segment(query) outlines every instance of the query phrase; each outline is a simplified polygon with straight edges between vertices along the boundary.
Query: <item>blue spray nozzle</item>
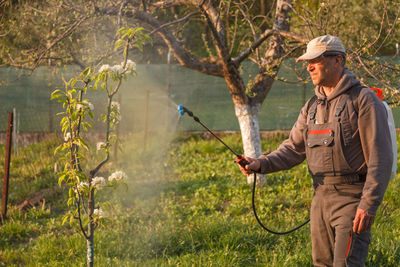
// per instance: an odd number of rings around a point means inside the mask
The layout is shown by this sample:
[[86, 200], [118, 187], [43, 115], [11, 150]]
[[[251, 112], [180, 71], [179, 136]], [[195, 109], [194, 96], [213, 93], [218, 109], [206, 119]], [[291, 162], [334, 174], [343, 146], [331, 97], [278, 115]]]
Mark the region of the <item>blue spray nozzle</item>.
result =
[[178, 106], [178, 110], [180, 115], [183, 116], [185, 111], [184, 112], [183, 106], [179, 104]]

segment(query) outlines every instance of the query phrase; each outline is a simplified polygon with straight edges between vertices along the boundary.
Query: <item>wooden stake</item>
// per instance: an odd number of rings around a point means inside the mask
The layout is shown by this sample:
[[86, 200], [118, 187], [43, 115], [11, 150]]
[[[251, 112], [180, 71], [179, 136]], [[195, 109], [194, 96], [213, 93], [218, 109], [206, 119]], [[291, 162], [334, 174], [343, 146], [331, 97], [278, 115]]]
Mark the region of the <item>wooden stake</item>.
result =
[[9, 111], [8, 116], [8, 127], [6, 141], [5, 161], [4, 170], [3, 194], [2, 203], [2, 208], [1, 219], [3, 223], [6, 218], [7, 210], [8, 195], [9, 175], [10, 164], [11, 152], [12, 140], [13, 118], [13, 113]]

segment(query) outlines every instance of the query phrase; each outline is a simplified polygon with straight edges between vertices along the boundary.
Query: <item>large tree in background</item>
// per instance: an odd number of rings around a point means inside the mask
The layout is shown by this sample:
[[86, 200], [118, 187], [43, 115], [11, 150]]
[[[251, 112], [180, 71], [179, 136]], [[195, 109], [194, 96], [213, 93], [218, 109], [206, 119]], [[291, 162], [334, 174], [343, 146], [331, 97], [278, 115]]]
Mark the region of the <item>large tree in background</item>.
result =
[[[0, 64], [34, 68], [42, 64], [59, 65], [74, 63], [82, 67], [98, 64], [119, 52], [110, 49], [115, 39], [113, 34], [119, 27], [137, 25], [144, 27], [154, 40], [154, 47], [145, 47], [146, 55], [141, 62], [159, 62], [159, 58], [166, 58], [167, 52], [172, 52], [176, 60], [180, 65], [202, 73], [220, 77], [224, 79], [231, 94], [242, 135], [245, 156], [255, 157], [261, 155], [258, 115], [262, 104], [276, 79], [281, 63], [285, 58], [297, 56], [304, 45], [311, 38], [327, 33], [339, 36], [349, 48], [349, 62], [359, 75], [372, 85], [387, 88], [387, 95], [395, 97], [399, 67], [382, 61], [373, 56], [383, 53], [396, 54], [396, 41], [399, 37], [399, 2], [383, 0], [367, 1], [362, 0], [350, 1], [331, 0], [326, 2], [299, 0], [280, 0], [274, 1], [258, 0], [223, 0], [219, 1], [203, 0], [167, 0], [95, 1], [73, 0], [17, 1], [1, 1]], [[258, 67], [258, 73], [246, 83], [240, 71], [242, 63], [246, 60], [252, 60]]]

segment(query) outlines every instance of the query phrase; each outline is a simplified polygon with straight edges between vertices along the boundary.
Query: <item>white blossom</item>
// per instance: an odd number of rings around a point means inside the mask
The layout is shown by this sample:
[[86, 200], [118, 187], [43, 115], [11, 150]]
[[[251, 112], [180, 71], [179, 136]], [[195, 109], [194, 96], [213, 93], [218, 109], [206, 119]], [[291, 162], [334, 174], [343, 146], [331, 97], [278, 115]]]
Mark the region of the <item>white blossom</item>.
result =
[[92, 112], [94, 109], [94, 105], [90, 102], [86, 100], [82, 101], [82, 103], [84, 103]]
[[120, 104], [118, 102], [114, 101], [112, 101], [111, 104], [111, 109], [114, 109], [118, 111], [119, 113], [120, 108]]
[[320, 4], [322, 6], [320, 7], [324, 7], [328, 5], [327, 4], [323, 2]]
[[106, 72], [110, 71], [111, 69], [110, 65], [106, 64], [100, 67], [102, 68], [99, 69], [99, 73]]
[[98, 151], [102, 149], [106, 148], [106, 143], [102, 142], [99, 142], [96, 144], [97, 150]]
[[[129, 59], [128, 59], [125, 66], [126, 73], [130, 73], [132, 71], [136, 71], [136, 63]], [[124, 63], [125, 62], [121, 62], [122, 67]]]
[[94, 177], [92, 181], [93, 185], [97, 190], [101, 190], [106, 184], [106, 182], [104, 178], [102, 177]]
[[105, 217], [105, 213], [103, 212], [101, 208], [97, 209], [94, 209], [93, 211], [93, 215], [97, 216], [99, 219], [100, 217], [100, 219]]
[[88, 186], [90, 185], [86, 182], [80, 182], [77, 186], [77, 190], [75, 190], [76, 193], [81, 192], [86, 188], [90, 187]]
[[87, 100], [83, 100], [85, 101], [82, 101], [82, 104], [78, 103], [76, 106], [76, 109], [79, 110], [89, 108], [92, 112], [94, 109], [94, 105], [88, 101]]
[[111, 70], [114, 74], [119, 75], [123, 73], [124, 71], [123, 67], [120, 65], [113, 65], [115, 66], [111, 67]]
[[108, 179], [110, 182], [114, 180], [117, 181], [124, 180], [122, 179], [127, 179], [127, 174], [122, 171], [117, 171], [113, 173], [108, 177]]
[[64, 137], [64, 141], [67, 142], [71, 139], [71, 133], [69, 132], [67, 132]]
[[85, 106], [81, 104], [77, 104], [76, 107], [77, 110], [80, 110], [85, 108]]

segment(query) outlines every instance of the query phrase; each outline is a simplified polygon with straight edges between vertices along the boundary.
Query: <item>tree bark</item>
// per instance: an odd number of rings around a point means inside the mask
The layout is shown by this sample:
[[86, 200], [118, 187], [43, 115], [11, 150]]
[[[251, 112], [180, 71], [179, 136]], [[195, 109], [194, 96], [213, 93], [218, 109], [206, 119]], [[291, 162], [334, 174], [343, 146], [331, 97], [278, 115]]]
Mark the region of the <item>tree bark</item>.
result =
[[[235, 113], [239, 123], [242, 138], [244, 153], [244, 155], [250, 157], [255, 158], [259, 157], [262, 153], [261, 142], [259, 131], [259, 123], [258, 116], [260, 111], [261, 105], [259, 104], [255, 104], [251, 105], [248, 104], [244, 105], [235, 105]], [[260, 184], [264, 182], [264, 179], [262, 175], [257, 175], [256, 184]], [[254, 180], [253, 175], [250, 175], [246, 178], [249, 184], [253, 183]]]
[[[95, 226], [93, 221], [94, 201], [94, 189], [89, 190], [88, 204], [88, 217], [89, 221], [88, 225], [87, 242], [87, 266], [89, 267], [93, 267], [94, 257], [94, 228]], [[91, 184], [90, 182], [89, 185]]]

